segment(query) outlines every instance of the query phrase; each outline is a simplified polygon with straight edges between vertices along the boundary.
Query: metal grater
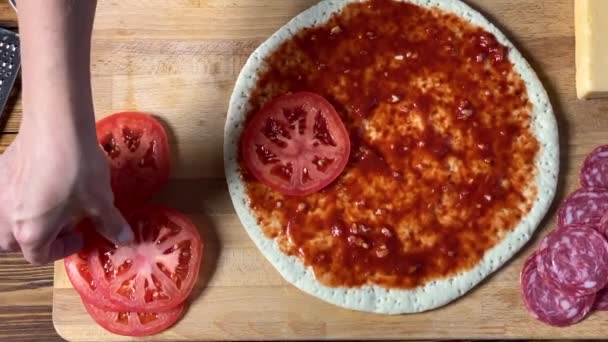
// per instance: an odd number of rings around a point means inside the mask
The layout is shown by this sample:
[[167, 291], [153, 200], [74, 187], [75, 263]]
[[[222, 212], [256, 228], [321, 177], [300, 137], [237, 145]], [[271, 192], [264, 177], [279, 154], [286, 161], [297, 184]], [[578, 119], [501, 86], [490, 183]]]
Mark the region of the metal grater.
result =
[[[4, 114], [4, 108], [10, 95], [14, 83], [17, 77], [19, 71], [21, 58], [20, 59], [19, 38], [17, 34], [8, 30], [0, 28], [0, 111]], [[1, 119], [2, 114], [0, 114]]]
[[[4, 122], [5, 110], [4, 110], [20, 68], [21, 63], [21, 59], [19, 46], [20, 46], [18, 34], [12, 31], [0, 28], [0, 124]], [[9, 2], [16, 11], [15, 2], [14, 0], [9, 0]]]

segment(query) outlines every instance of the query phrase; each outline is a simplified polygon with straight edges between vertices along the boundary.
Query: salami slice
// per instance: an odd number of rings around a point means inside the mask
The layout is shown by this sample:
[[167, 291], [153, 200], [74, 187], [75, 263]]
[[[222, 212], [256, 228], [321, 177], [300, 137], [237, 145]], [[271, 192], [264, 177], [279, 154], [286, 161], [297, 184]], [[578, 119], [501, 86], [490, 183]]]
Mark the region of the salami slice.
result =
[[608, 238], [608, 212], [606, 212], [602, 217], [599, 224], [598, 231], [604, 235], [604, 237]]
[[595, 295], [583, 296], [573, 296], [563, 292], [558, 289], [549, 282], [545, 281], [540, 275], [537, 267], [536, 256], [532, 255], [525, 263], [520, 276], [520, 283], [522, 291], [522, 297], [525, 305], [534, 318], [553, 326], [566, 326], [577, 323], [586, 317], [590, 311], [594, 303]]
[[608, 212], [608, 191], [595, 188], [583, 188], [572, 193], [562, 204], [559, 210], [558, 217], [558, 222], [559, 226], [564, 227], [568, 225], [582, 224], [599, 230], [600, 222], [604, 213]]
[[602, 235], [594, 229], [584, 226], [569, 226], [566, 228], [558, 229], [552, 232], [544, 238], [537, 254], [538, 270], [542, 277], [564, 292], [576, 296], [583, 296], [596, 293], [605, 287], [608, 283], [608, 243]]
[[604, 289], [597, 293], [595, 303], [593, 308], [596, 310], [604, 311], [608, 311], [608, 288], [604, 288]]
[[599, 188], [608, 189], [608, 145], [604, 145], [596, 148], [585, 160], [581, 169], [580, 180], [581, 185], [586, 188]]

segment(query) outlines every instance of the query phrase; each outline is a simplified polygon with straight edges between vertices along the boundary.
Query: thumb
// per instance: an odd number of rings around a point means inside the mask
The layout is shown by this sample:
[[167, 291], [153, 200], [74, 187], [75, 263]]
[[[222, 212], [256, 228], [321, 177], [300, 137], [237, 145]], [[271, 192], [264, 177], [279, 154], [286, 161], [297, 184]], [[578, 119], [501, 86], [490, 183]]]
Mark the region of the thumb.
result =
[[129, 225], [115, 206], [108, 201], [99, 211], [91, 216], [93, 222], [97, 231], [107, 239], [117, 244], [125, 244], [133, 241], [134, 237], [131, 227]]

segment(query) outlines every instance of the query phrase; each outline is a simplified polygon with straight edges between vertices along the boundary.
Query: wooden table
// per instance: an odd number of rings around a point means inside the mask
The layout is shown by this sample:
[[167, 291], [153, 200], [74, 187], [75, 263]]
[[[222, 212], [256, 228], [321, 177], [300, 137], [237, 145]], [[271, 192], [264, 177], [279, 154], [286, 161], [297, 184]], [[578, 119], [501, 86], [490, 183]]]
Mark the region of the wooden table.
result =
[[[295, 13], [313, 4], [317, 0], [162, 0], [136, 1], [100, 0], [93, 47], [93, 71], [97, 111], [103, 115], [114, 111], [134, 109], [157, 111], [162, 116], [174, 113], [199, 113], [196, 123], [173, 115], [171, 120], [176, 122], [178, 138], [172, 137], [172, 144], [181, 152], [175, 162], [180, 165], [174, 176], [180, 179], [212, 179], [217, 189], [222, 189], [221, 140], [223, 121], [232, 85], [241, 66], [254, 47], [289, 18], [285, 13]], [[560, 126], [562, 165], [558, 201], [576, 186], [576, 174], [582, 158], [596, 145], [608, 142], [608, 100], [583, 102], [576, 99], [574, 87], [574, 57], [573, 0], [538, 1], [534, 0], [470, 0], [469, 2], [487, 15], [514, 41], [539, 74], [551, 97]], [[53, 266], [31, 268], [16, 254], [0, 254], [0, 340], [22, 340], [51, 341], [59, 338], [53, 329], [51, 313]], [[11, 115], [0, 136], [0, 150], [4, 149], [16, 135], [21, 114], [20, 101], [12, 100], [8, 109]], [[516, 284], [516, 274], [523, 256], [531, 250], [529, 246], [515, 261], [499, 272], [483, 288], [497, 282], [505, 286]], [[16, 26], [14, 16], [4, 2], [0, 1], [0, 25]], [[250, 258], [242, 261], [241, 268], [258, 269], [258, 252], [251, 250]], [[261, 267], [273, 281], [280, 281], [268, 264]], [[546, 230], [554, 223], [553, 210], [541, 227]], [[506, 310], [521, 310], [519, 301], [513, 298]], [[211, 203], [210, 207], [221, 205], [222, 214], [233, 215], [228, 205]], [[217, 282], [237, 282], [233, 278], [221, 277]], [[167, 195], [179, 198], [177, 190]], [[188, 180], [180, 188], [188, 191]], [[484, 289], [471, 296], [483, 296]], [[187, 212], [196, 208], [182, 206]], [[515, 293], [510, 289], [505, 288], [505, 293]], [[557, 336], [565, 330], [555, 330]], [[505, 316], [515, 317], [506, 311]]]

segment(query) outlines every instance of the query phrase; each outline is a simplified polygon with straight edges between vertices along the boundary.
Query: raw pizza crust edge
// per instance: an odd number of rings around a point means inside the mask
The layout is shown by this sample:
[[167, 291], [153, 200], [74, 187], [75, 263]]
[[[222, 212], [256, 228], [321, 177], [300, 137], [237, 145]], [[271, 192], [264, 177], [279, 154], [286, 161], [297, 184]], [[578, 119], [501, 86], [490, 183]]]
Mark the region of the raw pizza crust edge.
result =
[[230, 101], [224, 135], [224, 165], [230, 195], [239, 219], [250, 237], [263, 254], [286, 280], [301, 290], [332, 304], [354, 310], [387, 314], [415, 313], [433, 309], [447, 304], [466, 293], [512, 258], [529, 240], [550, 207], [556, 191], [559, 166], [559, 145], [557, 124], [547, 93], [533, 69], [503, 33], [478, 12], [459, 0], [400, 0], [427, 7], [435, 7], [455, 14], [495, 35], [499, 42], [509, 48], [509, 60], [514, 64], [514, 69], [525, 82], [532, 107], [532, 130], [541, 146], [536, 160], [537, 174], [536, 178], [537, 196], [530, 211], [514, 229], [504, 237], [502, 241], [488, 251], [474, 268], [451, 277], [433, 281], [414, 289], [388, 289], [375, 285], [366, 285], [358, 288], [328, 287], [317, 282], [311, 268], [305, 266], [301, 259], [283, 254], [273, 239], [266, 237], [249, 207], [244, 185], [241, 178], [237, 156], [240, 137], [244, 127], [245, 118], [249, 110], [249, 96], [257, 81], [257, 72], [263, 64], [263, 60], [281, 44], [302, 29], [325, 23], [346, 5], [361, 0], [324, 0], [295, 17], [256, 49], [243, 67], [235, 85]]

